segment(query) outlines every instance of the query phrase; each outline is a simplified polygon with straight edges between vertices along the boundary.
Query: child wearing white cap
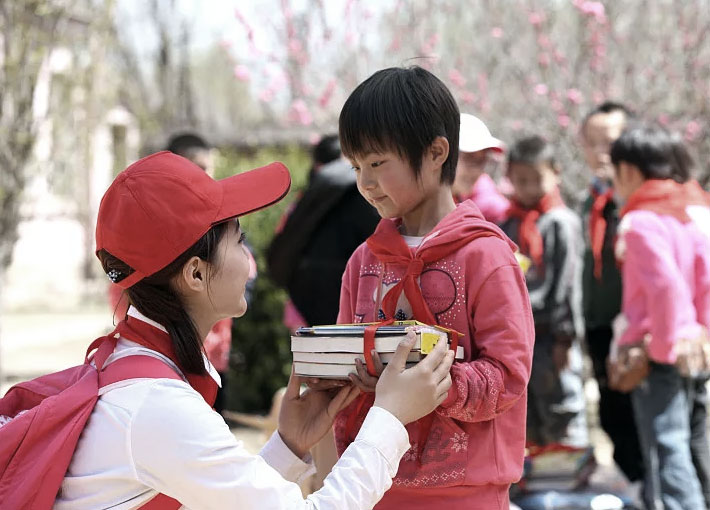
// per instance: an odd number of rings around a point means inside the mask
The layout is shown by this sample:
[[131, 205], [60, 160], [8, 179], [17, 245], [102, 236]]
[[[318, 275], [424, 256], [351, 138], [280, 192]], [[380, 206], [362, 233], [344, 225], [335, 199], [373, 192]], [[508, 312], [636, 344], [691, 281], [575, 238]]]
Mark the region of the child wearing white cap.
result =
[[504, 145], [502, 141], [492, 136], [486, 125], [479, 118], [462, 112], [461, 117], [459, 145], [459, 157], [453, 189], [455, 199], [458, 203], [470, 199], [476, 204], [485, 218], [489, 221], [496, 223], [500, 223], [506, 219], [506, 213], [510, 205], [508, 200], [501, 194], [492, 178], [485, 171], [487, 165], [491, 160], [491, 153], [503, 153]]

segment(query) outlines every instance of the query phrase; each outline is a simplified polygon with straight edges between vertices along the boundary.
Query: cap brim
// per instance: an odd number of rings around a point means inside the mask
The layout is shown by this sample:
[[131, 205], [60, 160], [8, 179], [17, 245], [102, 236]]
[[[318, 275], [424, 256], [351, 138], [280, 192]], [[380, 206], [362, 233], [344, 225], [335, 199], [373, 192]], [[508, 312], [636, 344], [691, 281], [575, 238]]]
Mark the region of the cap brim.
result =
[[262, 209], [276, 203], [286, 196], [290, 189], [291, 181], [288, 169], [281, 162], [275, 162], [266, 166], [241, 173], [218, 181], [222, 187], [223, 194], [222, 204], [215, 218], [214, 223], [218, 223]]
[[504, 152], [505, 144], [500, 140], [494, 137], [486, 138], [485, 139], [477, 140], [468, 143], [462, 142], [459, 143], [459, 152], [476, 152], [488, 149], [493, 150], [500, 153]]

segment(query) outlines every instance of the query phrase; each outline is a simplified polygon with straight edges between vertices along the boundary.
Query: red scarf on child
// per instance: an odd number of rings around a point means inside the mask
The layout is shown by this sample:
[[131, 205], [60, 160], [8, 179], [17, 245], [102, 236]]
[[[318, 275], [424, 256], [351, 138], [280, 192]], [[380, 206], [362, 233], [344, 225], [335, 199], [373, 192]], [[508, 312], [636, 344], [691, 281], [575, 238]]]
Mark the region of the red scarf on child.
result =
[[[475, 221], [464, 221], [449, 225], [440, 230], [438, 225], [414, 253], [401, 236], [396, 221], [382, 218], [374, 232], [367, 240], [368, 247], [380, 262], [387, 265], [403, 266], [407, 268], [404, 276], [385, 296], [382, 302], [382, 309], [386, 318], [393, 318], [396, 311], [396, 305], [402, 290], [412, 308], [414, 319], [431, 325], [438, 324], [424, 299], [418, 281], [424, 266], [448, 256], [478, 238], [494, 236], [507, 242], [511, 242], [498, 227], [485, 221], [479, 212]], [[457, 207], [466, 207], [465, 203]]]
[[633, 210], [646, 210], [654, 212], [660, 215], [668, 215], [674, 217], [684, 224], [692, 220], [687, 213], [686, 208], [691, 205], [710, 206], [710, 195], [702, 189], [697, 181], [693, 180], [681, 184], [671, 179], [648, 179], [637, 190], [633, 192], [621, 211], [621, 216]]
[[613, 189], [611, 188], [604, 193], [600, 193], [594, 188], [592, 188], [592, 195], [594, 199], [589, 215], [589, 229], [590, 241], [594, 263], [594, 276], [598, 281], [602, 276], [602, 253], [606, 230], [607, 226], [607, 222], [604, 216], [604, 211], [609, 203], [613, 198]]
[[543, 257], [543, 240], [536, 223], [540, 216], [555, 208], [565, 206], [565, 205], [556, 186], [552, 191], [542, 197], [535, 207], [531, 208], [525, 208], [520, 203], [515, 200], [512, 201], [508, 213], [509, 217], [516, 218], [520, 221], [518, 229], [518, 243], [522, 253], [529, 256], [536, 265], [541, 265]]
[[[160, 353], [168, 358], [179, 367], [180, 367], [171, 338], [167, 333], [144, 321], [130, 316], [120, 322], [116, 328], [115, 332], [119, 333], [121, 337]], [[215, 400], [218, 388], [217, 382], [208, 374], [203, 375], [191, 374], [184, 374], [190, 386], [198, 392], [210, 406], [214, 405]]]

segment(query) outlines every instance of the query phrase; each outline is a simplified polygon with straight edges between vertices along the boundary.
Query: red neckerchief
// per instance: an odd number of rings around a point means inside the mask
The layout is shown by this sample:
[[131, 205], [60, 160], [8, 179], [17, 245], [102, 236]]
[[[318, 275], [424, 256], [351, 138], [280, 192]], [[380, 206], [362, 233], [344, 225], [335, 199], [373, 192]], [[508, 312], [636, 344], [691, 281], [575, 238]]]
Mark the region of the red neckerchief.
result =
[[621, 216], [633, 210], [648, 210], [658, 214], [673, 216], [684, 224], [691, 220], [686, 211], [687, 207], [691, 205], [710, 206], [710, 195], [702, 189], [697, 181], [692, 180], [682, 184], [669, 179], [652, 179], [646, 181], [635, 191], [631, 195], [621, 211]]
[[388, 219], [382, 219], [374, 232], [366, 241], [369, 248], [381, 263], [406, 267], [405, 275], [385, 296], [382, 302], [382, 309], [386, 318], [394, 318], [397, 301], [403, 290], [413, 312], [413, 318], [426, 324], [435, 325], [437, 321], [424, 300], [418, 280], [425, 266], [450, 255], [477, 238], [494, 236], [510, 242], [498, 227], [484, 220], [481, 215], [480, 221], [467, 221], [451, 230], [443, 229], [437, 234], [427, 239], [420, 248], [413, 252], [400, 234], [396, 222]]
[[[171, 338], [167, 333], [155, 327], [148, 323], [130, 316], [129, 316], [118, 324], [115, 331], [119, 333], [121, 337], [160, 353], [168, 358], [179, 367], [180, 367]], [[198, 392], [210, 406], [214, 405], [218, 387], [217, 383], [209, 374], [203, 375], [190, 374], [184, 373], [190, 386]]]
[[604, 216], [604, 210], [613, 197], [613, 189], [609, 189], [604, 193], [599, 193], [593, 186], [591, 193], [594, 199], [589, 216], [589, 232], [594, 264], [594, 275], [597, 280], [600, 280], [602, 276], [602, 253], [606, 230], [607, 226], [607, 222]]
[[511, 201], [511, 205], [508, 211], [509, 217], [517, 218], [520, 222], [518, 230], [518, 243], [523, 254], [530, 256], [533, 261], [536, 265], [541, 265], [543, 257], [543, 240], [536, 224], [541, 215], [546, 213], [551, 209], [565, 206], [565, 205], [556, 186], [552, 191], [542, 197], [535, 207], [531, 208], [525, 208], [516, 200]]

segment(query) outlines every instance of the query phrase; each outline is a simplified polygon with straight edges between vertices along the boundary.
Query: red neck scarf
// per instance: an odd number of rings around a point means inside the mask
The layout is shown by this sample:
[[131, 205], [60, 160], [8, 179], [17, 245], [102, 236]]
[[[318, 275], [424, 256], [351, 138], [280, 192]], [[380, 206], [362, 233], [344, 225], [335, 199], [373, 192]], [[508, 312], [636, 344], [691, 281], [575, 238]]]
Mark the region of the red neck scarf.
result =
[[[434, 230], [414, 253], [406, 243], [400, 233], [394, 220], [382, 219], [374, 232], [367, 240], [367, 245], [381, 263], [407, 267], [404, 277], [384, 296], [382, 308], [386, 318], [394, 318], [397, 300], [403, 291], [412, 308], [414, 319], [433, 325], [438, 323], [425, 301], [417, 280], [426, 265], [450, 255], [477, 238], [495, 236], [510, 242], [499, 228], [483, 219], [479, 212], [474, 221], [461, 221], [451, 226], [446, 226], [443, 222], [449, 223], [444, 219]], [[458, 208], [466, 206], [462, 204]]]
[[[174, 348], [173, 343], [169, 335], [165, 332], [144, 321], [130, 316], [120, 322], [116, 328], [115, 332], [119, 333], [121, 337], [153, 350], [162, 354], [168, 358], [180, 367]], [[184, 374], [191, 387], [201, 394], [204, 399], [210, 406], [214, 405], [218, 386], [215, 380], [209, 375]]]
[[613, 198], [613, 189], [611, 188], [604, 193], [600, 193], [593, 187], [591, 192], [594, 199], [589, 215], [589, 232], [594, 264], [594, 275], [597, 280], [601, 279], [602, 275], [602, 253], [606, 230], [607, 226], [607, 222], [604, 216], [604, 211], [609, 203]]
[[555, 208], [565, 206], [565, 205], [556, 186], [552, 191], [542, 197], [536, 206], [532, 208], [525, 208], [520, 203], [515, 200], [512, 201], [508, 213], [509, 217], [517, 218], [520, 222], [518, 230], [518, 241], [522, 253], [531, 257], [531, 258], [536, 265], [541, 265], [543, 257], [543, 239], [537, 227], [536, 223], [540, 216]]
[[660, 215], [667, 215], [672, 216], [685, 224], [691, 220], [686, 211], [687, 207], [693, 205], [710, 206], [710, 195], [701, 188], [697, 181], [692, 180], [682, 184], [669, 179], [652, 179], [646, 181], [635, 191], [631, 195], [621, 211], [621, 216], [633, 210], [646, 210], [654, 212]]

